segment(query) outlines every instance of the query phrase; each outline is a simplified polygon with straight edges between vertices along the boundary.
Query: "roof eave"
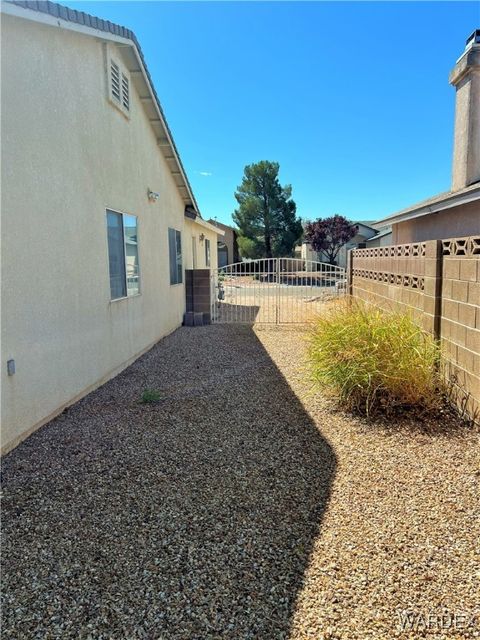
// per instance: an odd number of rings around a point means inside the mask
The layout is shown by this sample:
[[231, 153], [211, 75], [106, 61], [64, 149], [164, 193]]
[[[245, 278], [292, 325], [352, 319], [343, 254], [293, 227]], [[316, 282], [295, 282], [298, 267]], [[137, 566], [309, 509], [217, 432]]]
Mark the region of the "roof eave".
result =
[[199, 208], [193, 193], [171, 133], [159, 103], [158, 98], [150, 80], [149, 74], [147, 72], [141, 55], [135, 42], [131, 42], [138, 63], [142, 71], [144, 79], [146, 82], [154, 105], [165, 133], [165, 138], [157, 139], [157, 143], [159, 147], [166, 146], [171, 152], [175, 160], [176, 165], [182, 180], [183, 184], [188, 195], [188, 200], [184, 198], [185, 204], [191, 204], [200, 216]]
[[[1, 1], [0, 6], [0, 12], [5, 14], [51, 26], [65, 29], [132, 48], [138, 65], [148, 89], [152, 101], [165, 134], [161, 139], [157, 139], [159, 147], [166, 147], [170, 150], [178, 171], [171, 174], [179, 175], [184, 185], [176, 185], [186, 205], [191, 204], [195, 209], [200, 216], [199, 209], [170, 130], [154, 88], [135, 34], [130, 30], [105, 20], [88, 16], [89, 20], [95, 20], [95, 24], [100, 24], [108, 30], [83, 23], [76, 22], [75, 18], [81, 15], [83, 20], [87, 14], [53, 3], [34, 3], [38, 8], [30, 6], [28, 2], [21, 3], [9, 1], [5, 2]], [[58, 16], [42, 10], [42, 6], [50, 10], [53, 6], [58, 9]], [[73, 17], [67, 20], [63, 15]], [[182, 190], [186, 192], [182, 196]]]
[[441, 198], [428, 204], [419, 204], [381, 219], [376, 222], [376, 224], [395, 224], [431, 214], [433, 214], [480, 199], [480, 184], [475, 188], [458, 193], [450, 192], [446, 194]]
[[210, 223], [201, 218], [202, 217], [197, 216], [193, 221], [196, 224], [215, 233], [220, 236], [225, 236], [225, 231]]

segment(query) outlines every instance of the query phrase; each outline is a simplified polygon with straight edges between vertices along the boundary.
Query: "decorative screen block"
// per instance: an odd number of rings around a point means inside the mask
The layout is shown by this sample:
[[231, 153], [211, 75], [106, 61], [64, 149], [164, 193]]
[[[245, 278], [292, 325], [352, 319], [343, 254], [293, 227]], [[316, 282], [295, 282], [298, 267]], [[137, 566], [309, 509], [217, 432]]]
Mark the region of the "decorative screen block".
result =
[[369, 280], [415, 289], [422, 291], [424, 290], [424, 278], [419, 276], [397, 274], [386, 272], [381, 272], [372, 270], [358, 269], [353, 269], [352, 272], [353, 276]]
[[414, 243], [412, 244], [396, 245], [362, 249], [356, 249], [352, 251], [353, 257], [362, 258], [396, 257], [421, 257], [425, 256], [425, 243]]
[[480, 255], [480, 237], [468, 237], [466, 238], [458, 238], [443, 240], [442, 243], [442, 252], [444, 256], [469, 256]]

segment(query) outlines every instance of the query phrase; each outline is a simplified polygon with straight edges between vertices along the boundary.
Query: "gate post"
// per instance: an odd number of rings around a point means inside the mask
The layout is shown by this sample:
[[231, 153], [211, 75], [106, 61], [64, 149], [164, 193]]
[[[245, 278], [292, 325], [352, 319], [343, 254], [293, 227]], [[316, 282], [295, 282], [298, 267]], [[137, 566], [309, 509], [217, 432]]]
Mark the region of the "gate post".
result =
[[280, 285], [280, 258], [275, 258], [276, 268], [276, 294], [275, 298], [276, 304], [276, 315], [275, 313], [276, 320], [275, 324], [278, 325], [279, 323], [279, 307]]
[[350, 249], [347, 254], [347, 265], [346, 269], [347, 287], [346, 286], [347, 294], [351, 297], [353, 294], [353, 249]]
[[185, 275], [186, 311], [183, 323], [187, 326], [199, 326], [211, 323], [211, 286], [210, 269], [191, 269], [185, 271]]
[[440, 240], [425, 241], [424, 278], [424, 286], [423, 305], [424, 309], [423, 324], [423, 328], [433, 334], [436, 340], [440, 340], [442, 309], [441, 311], [442, 294], [443, 260], [442, 241]]

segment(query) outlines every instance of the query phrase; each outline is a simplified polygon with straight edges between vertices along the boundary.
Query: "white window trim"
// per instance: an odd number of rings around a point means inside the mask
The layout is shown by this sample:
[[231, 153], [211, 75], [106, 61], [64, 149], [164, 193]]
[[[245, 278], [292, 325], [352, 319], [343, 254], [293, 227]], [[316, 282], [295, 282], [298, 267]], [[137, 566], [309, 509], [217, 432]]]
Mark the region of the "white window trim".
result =
[[206, 238], [205, 239], [205, 249], [204, 247], [205, 253], [205, 264], [206, 268], [210, 268], [211, 266], [211, 244], [210, 239]]
[[[180, 233], [181, 241], [181, 249], [182, 271], [182, 281], [178, 282], [172, 283], [170, 277], [170, 268], [169, 269], [169, 286], [174, 287], [183, 286], [185, 282], [185, 278], [184, 255], [184, 238], [182, 230], [178, 229], [175, 227], [167, 227], [167, 234], [169, 229], [173, 229], [175, 232], [175, 239], [176, 237], [176, 233]], [[170, 248], [168, 245], [168, 251]], [[169, 259], [170, 261], [170, 254]]]
[[[112, 304], [121, 301], [134, 299], [142, 295], [140, 259], [140, 244], [138, 239], [139, 237], [139, 219], [136, 215], [122, 211], [109, 207], [105, 207], [105, 216], [110, 212], [122, 215], [122, 230], [124, 253], [125, 275], [125, 283], [127, 295], [116, 298], [110, 298], [109, 303]], [[137, 221], [137, 247], [139, 267], [138, 268], [138, 292], [134, 294], [128, 295], [128, 289], [126, 265], [126, 261], [127, 257], [126, 253], [125, 230], [125, 226], [123, 223], [124, 216], [128, 216], [135, 217]], [[107, 266], [108, 264], [109, 251], [108, 242], [108, 225], [107, 227]], [[108, 268], [109, 284], [109, 290], [110, 288], [110, 273]], [[111, 290], [110, 295], [111, 297]]]
[[192, 239], [192, 269], [196, 269], [197, 267], [197, 238], [193, 234]]

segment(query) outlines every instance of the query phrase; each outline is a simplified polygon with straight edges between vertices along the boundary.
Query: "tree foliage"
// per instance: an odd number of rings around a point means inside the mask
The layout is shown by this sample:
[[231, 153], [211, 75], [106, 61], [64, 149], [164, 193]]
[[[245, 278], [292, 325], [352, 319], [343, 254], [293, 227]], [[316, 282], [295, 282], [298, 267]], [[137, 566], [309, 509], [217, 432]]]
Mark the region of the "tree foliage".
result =
[[245, 236], [239, 235], [237, 239], [239, 250], [240, 255], [244, 258], [251, 258], [253, 259], [259, 257], [260, 250], [258, 244], [256, 240]]
[[357, 232], [357, 226], [342, 215], [337, 214], [326, 218], [320, 219], [314, 222], [307, 223], [305, 227], [305, 239], [316, 252], [322, 252], [326, 257], [330, 264], [336, 264], [336, 259], [341, 247], [354, 237]]
[[278, 178], [279, 164], [275, 162], [261, 161], [245, 167], [242, 182], [235, 193], [235, 197], [239, 205], [232, 217], [239, 230], [239, 237], [238, 241], [241, 252], [244, 257], [257, 258], [267, 258], [292, 255], [294, 247], [301, 237], [303, 232], [301, 221], [296, 215], [296, 205], [292, 198], [292, 189], [290, 185], [282, 187]]

